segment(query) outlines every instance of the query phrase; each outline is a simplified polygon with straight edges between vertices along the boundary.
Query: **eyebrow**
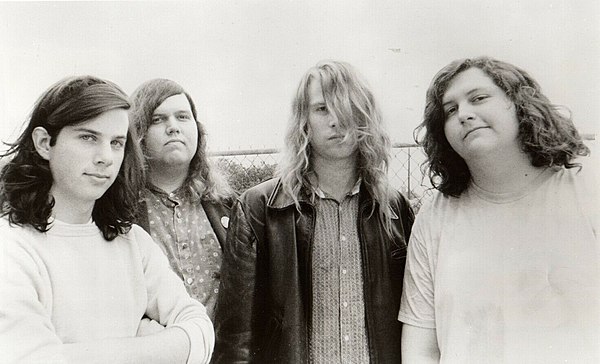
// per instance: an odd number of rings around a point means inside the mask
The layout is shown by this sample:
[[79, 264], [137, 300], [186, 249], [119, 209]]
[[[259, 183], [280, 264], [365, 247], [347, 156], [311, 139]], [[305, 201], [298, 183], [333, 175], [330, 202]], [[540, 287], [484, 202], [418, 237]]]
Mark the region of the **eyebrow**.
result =
[[[471, 96], [472, 94], [477, 93], [482, 91], [487, 92], [489, 92], [489, 89], [485, 87], [477, 87], [472, 89], [467, 92], [466, 93], [467, 96]], [[442, 103], [442, 106], [446, 106], [448, 104], [452, 103], [452, 101], [447, 101]], [[444, 96], [442, 99], [443, 100]]]
[[[102, 133], [95, 130], [84, 127], [74, 127], [73, 130], [77, 132], [83, 132], [88, 133], [99, 136], [100, 135], [102, 135]], [[124, 135], [117, 135], [111, 138], [122, 140], [126, 140], [128, 136]]]
[[[173, 114], [180, 114], [184, 113], [185, 114], [191, 115], [193, 114], [191, 111], [182, 109], [180, 110], [173, 111]], [[159, 116], [165, 116], [169, 114], [170, 113], [154, 112], [153, 111], [152, 117]]]

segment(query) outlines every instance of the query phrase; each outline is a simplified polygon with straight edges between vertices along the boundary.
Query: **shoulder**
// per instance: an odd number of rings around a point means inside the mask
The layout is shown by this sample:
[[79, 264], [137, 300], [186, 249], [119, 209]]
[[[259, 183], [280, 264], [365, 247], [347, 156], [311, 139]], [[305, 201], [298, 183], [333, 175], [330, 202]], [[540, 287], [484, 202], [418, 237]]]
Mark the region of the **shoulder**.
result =
[[231, 197], [223, 198], [217, 201], [207, 199], [205, 200], [203, 199], [201, 203], [205, 211], [216, 211], [217, 214], [227, 215], [235, 203], [236, 198], [232, 195]]
[[416, 216], [414, 229], [418, 231], [424, 229], [431, 231], [437, 227], [441, 227], [448, 216], [453, 216], [461, 203], [462, 203], [461, 197], [456, 197], [448, 196], [436, 190], [430, 198], [425, 199]]
[[30, 241], [37, 236], [42, 234], [28, 225], [19, 225], [10, 223], [7, 217], [2, 217], [0, 220], [0, 237], [2, 237], [2, 244], [11, 243], [17, 243], [26, 241]]
[[598, 194], [598, 184], [600, 180], [598, 165], [596, 165], [589, 157], [576, 160], [577, 163], [581, 163], [581, 165], [571, 168], [561, 168], [555, 171], [549, 179], [551, 189], [556, 193], [567, 190], [572, 189], [579, 195], [587, 199], [593, 198], [597, 198]]
[[229, 230], [228, 235], [233, 234], [237, 236], [248, 236], [249, 232], [253, 231], [255, 236], [262, 236], [261, 232], [266, 224], [266, 212], [268, 204], [274, 194], [275, 196], [279, 187], [279, 178], [273, 178], [257, 185], [245, 191], [238, 199], [232, 213], [233, 218], [236, 223], [232, 230]]
[[133, 224], [131, 228], [128, 233], [121, 235], [120, 238], [126, 240], [127, 243], [132, 245], [138, 252], [143, 257], [141, 258], [145, 260], [157, 254], [164, 255], [158, 243], [154, 241], [150, 234], [137, 224]]
[[437, 190], [434, 190], [430, 198], [425, 200], [421, 209], [425, 212], [435, 212], [435, 210], [448, 208], [448, 207], [459, 204], [467, 193], [465, 192], [459, 197], [455, 197], [447, 195]]
[[129, 240], [138, 241], [152, 241], [152, 239], [148, 232], [141, 227], [140, 225], [136, 224], [132, 224], [131, 229], [125, 234], [123, 234], [123, 237]]
[[[29, 269], [33, 272], [39, 271], [44, 265], [43, 260], [38, 251], [39, 247], [44, 247], [45, 234], [41, 233], [28, 225], [22, 226], [9, 223], [8, 219], [4, 218], [0, 218], [0, 235], [1, 239], [0, 246], [0, 267], [14, 267], [8, 270], [14, 272], [15, 267], [21, 267], [18, 269]], [[3, 273], [7, 273], [6, 269]]]
[[136, 224], [132, 224], [131, 228], [126, 234], [121, 234], [116, 238], [126, 240], [129, 244], [134, 244], [141, 250], [147, 250], [149, 246], [157, 245], [147, 231], [143, 229], [140, 225]]
[[[10, 225], [7, 217], [6, 216], [1, 218], [0, 219], [0, 232], [6, 232], [6, 234], [10, 234], [10, 233], [14, 228], [15, 227]], [[2, 236], [5, 236], [3, 233]]]
[[598, 188], [600, 180], [598, 165], [590, 162], [594, 161], [588, 157], [584, 160], [576, 161], [581, 163], [581, 168], [576, 167], [568, 169], [563, 168], [555, 174], [552, 189], [548, 192], [557, 200], [563, 201], [561, 207], [563, 210], [570, 201], [576, 205], [575, 207], [586, 215], [590, 216], [594, 225], [600, 230], [600, 188]]
[[567, 169], [563, 168], [563, 174], [570, 176], [567, 178], [571, 178], [578, 181], [577, 183], [588, 185], [589, 184], [593, 184], [597, 187], [597, 182], [600, 181], [600, 165], [597, 158], [586, 157], [584, 158], [580, 158], [574, 161], [581, 164], [581, 166]]
[[237, 199], [243, 203], [251, 203], [264, 202], [265, 205], [269, 199], [276, 190], [279, 185], [279, 178], [272, 178], [255, 186], [250, 188], [240, 195], [241, 196]]

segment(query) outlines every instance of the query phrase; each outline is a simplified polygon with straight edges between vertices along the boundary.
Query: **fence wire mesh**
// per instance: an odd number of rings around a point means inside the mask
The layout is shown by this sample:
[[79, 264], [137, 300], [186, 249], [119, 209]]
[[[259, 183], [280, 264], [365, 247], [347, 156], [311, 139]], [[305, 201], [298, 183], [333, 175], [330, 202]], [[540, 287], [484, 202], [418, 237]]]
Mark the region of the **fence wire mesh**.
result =
[[[211, 157], [223, 172], [234, 189], [240, 193], [253, 186], [272, 177], [276, 170], [277, 165], [280, 161], [281, 155], [277, 149], [255, 149], [212, 153]], [[426, 159], [421, 147], [413, 144], [403, 144], [397, 143], [393, 145], [388, 175], [391, 186], [403, 193], [417, 210], [422, 204], [425, 199], [430, 197], [432, 193], [428, 178], [424, 178], [421, 169], [421, 164]]]

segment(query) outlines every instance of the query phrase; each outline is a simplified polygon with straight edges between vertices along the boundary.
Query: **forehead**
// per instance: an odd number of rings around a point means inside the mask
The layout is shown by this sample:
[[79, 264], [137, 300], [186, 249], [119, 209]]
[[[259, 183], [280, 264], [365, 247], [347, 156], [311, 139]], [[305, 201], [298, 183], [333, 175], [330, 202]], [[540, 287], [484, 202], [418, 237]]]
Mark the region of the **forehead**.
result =
[[177, 110], [178, 111], [183, 110], [187, 111], [191, 111], [191, 107], [189, 102], [185, 94], [181, 93], [181, 94], [174, 95], [167, 98], [155, 109], [154, 113]]
[[313, 77], [309, 82], [308, 88], [309, 104], [311, 105], [320, 103], [324, 103], [324, 99], [321, 84], [320, 79]]
[[450, 99], [459, 95], [468, 93], [474, 90], [483, 89], [487, 90], [492, 89], [500, 89], [484, 71], [475, 67], [473, 67], [459, 73], [449, 82], [442, 98], [442, 102], [445, 102]]
[[129, 126], [128, 111], [122, 108], [118, 108], [104, 112], [98, 116], [87, 120], [78, 124], [66, 126], [61, 130], [68, 131], [78, 131], [82, 130], [94, 132], [100, 135], [104, 135], [112, 137], [117, 137], [126, 136]]

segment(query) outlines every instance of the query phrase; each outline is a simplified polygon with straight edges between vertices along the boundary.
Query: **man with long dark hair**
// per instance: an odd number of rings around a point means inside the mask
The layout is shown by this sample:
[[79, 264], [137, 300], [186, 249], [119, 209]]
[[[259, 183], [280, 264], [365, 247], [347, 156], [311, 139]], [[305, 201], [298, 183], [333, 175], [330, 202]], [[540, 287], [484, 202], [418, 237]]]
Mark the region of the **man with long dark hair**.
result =
[[222, 251], [221, 246], [225, 240], [229, 211], [234, 195], [225, 180], [218, 172], [209, 159], [207, 153], [206, 131], [197, 114], [196, 106], [190, 95], [176, 82], [166, 79], [154, 79], [141, 84], [132, 95], [133, 106], [129, 113], [140, 138], [145, 160], [145, 179], [141, 195], [143, 199], [137, 221], [153, 238], [167, 256], [173, 269], [183, 281], [190, 295], [205, 305], [210, 317], [214, 319], [214, 308], [218, 294]]
[[[190, 298], [181, 282], [171, 270], [167, 260], [147, 233], [132, 223], [139, 197], [137, 175], [141, 169], [142, 157], [128, 119], [129, 99], [116, 84], [95, 77], [85, 76], [67, 78], [50, 87], [37, 101], [25, 130], [4, 156], [10, 158], [0, 174], [0, 206], [3, 217], [0, 221], [0, 349], [3, 362], [86, 362], [119, 363], [125, 362], [160, 363], [209, 362], [214, 341], [213, 327], [202, 304]], [[158, 331], [142, 320], [143, 315], [162, 326]]]
[[554, 363], [561, 362], [594, 363], [600, 361], [600, 258], [598, 206], [598, 185], [593, 176], [593, 165], [583, 165], [589, 152], [570, 118], [546, 98], [537, 82], [525, 71], [508, 63], [486, 57], [456, 60], [438, 72], [427, 91], [424, 120], [419, 129], [426, 130], [421, 141], [428, 158], [426, 163], [433, 186], [440, 192], [419, 211], [410, 241], [402, 302], [398, 318], [404, 323], [402, 341], [403, 361], [407, 363]]

